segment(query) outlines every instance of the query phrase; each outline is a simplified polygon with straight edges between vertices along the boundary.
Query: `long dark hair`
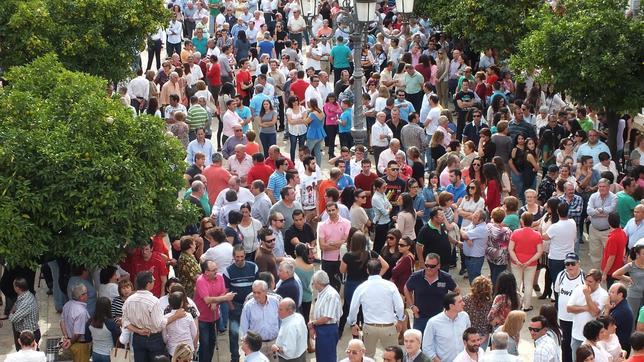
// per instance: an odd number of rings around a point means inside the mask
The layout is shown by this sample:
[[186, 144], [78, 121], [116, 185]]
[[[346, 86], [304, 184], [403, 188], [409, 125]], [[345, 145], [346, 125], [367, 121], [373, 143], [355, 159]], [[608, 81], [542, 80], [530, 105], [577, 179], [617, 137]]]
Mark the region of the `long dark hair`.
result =
[[471, 180], [475, 180], [475, 176], [476, 174], [474, 168], [474, 162], [478, 161], [480, 164], [479, 173], [480, 171], [480, 180], [481, 184], [486, 184], [486, 180], [484, 175], [483, 172], [483, 159], [480, 157], [475, 157], [470, 164], [468, 171], [469, 176]]
[[242, 42], [248, 42], [247, 36], [244, 30], [240, 30], [237, 35], [238, 40], [240, 40]]
[[483, 164], [482, 170], [482, 174], [485, 178], [487, 184], [490, 180], [494, 180], [497, 182], [497, 186], [500, 190], [502, 184], [501, 182], [501, 178], [496, 165], [493, 163], [490, 162]]
[[366, 248], [367, 244], [367, 239], [365, 235], [360, 231], [356, 231], [351, 238], [349, 246], [349, 253], [355, 256], [360, 266], [365, 266], [369, 258], [369, 253]]
[[95, 313], [90, 322], [91, 326], [95, 328], [102, 329], [105, 321], [112, 318], [111, 309], [111, 301], [106, 297], [99, 297], [96, 302]]
[[402, 204], [400, 208], [400, 211], [404, 211], [409, 213], [415, 216], [415, 210], [413, 206], [413, 199], [409, 193], [407, 192], [406, 192], [401, 195], [402, 199]]
[[550, 209], [550, 213], [547, 213], [546, 217], [546, 221], [550, 220], [551, 224], [553, 224], [559, 221], [558, 209], [559, 203], [560, 205], [561, 200], [553, 197], [548, 200], [547, 200], [546, 204], [549, 209]]
[[511, 306], [511, 310], [515, 310], [519, 309], [519, 301], [517, 291], [517, 285], [515, 277], [510, 272], [504, 271], [498, 276], [495, 288], [495, 296], [500, 295], [505, 295], [508, 301], [510, 301]]
[[262, 102], [260, 112], [260, 117], [263, 117], [266, 113], [266, 111], [264, 107], [264, 103], [268, 102], [269, 106], [269, 110], [272, 111], [273, 111], [273, 105], [271, 101], [267, 99]]
[[558, 318], [557, 309], [552, 305], [542, 305], [539, 311], [539, 315], [543, 316], [547, 321], [547, 327], [555, 333], [559, 343], [562, 337], [560, 327], [558, 322]]
[[309, 247], [304, 243], [299, 243], [295, 248], [295, 253], [296, 257], [300, 257], [306, 264], [311, 264], [311, 262], [309, 258]]

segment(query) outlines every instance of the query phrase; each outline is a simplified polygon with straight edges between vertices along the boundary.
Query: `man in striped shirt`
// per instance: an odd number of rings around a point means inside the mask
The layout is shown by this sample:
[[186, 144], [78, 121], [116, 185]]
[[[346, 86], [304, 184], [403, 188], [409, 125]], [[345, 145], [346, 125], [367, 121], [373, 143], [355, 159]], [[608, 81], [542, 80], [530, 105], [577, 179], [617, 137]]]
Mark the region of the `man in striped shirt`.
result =
[[234, 263], [228, 266], [223, 272], [226, 287], [230, 292], [237, 293], [232, 301], [233, 306], [230, 310], [229, 315], [230, 324], [229, 331], [229, 339], [232, 362], [238, 362], [240, 357], [239, 354], [239, 327], [242, 309], [246, 296], [252, 292], [252, 285], [253, 281], [258, 279], [259, 275], [259, 270], [256, 264], [245, 260], [245, 253], [243, 245], [239, 244], [233, 248], [233, 253]]
[[342, 314], [342, 307], [339, 294], [330, 284], [329, 276], [324, 270], [318, 270], [312, 277], [312, 286], [318, 293], [318, 297], [314, 307], [313, 318], [309, 321], [308, 326], [310, 335], [316, 339], [316, 361], [321, 362], [333, 362], [337, 361], [336, 349], [339, 338], [339, 328], [338, 323]]
[[204, 128], [207, 122], [208, 116], [207, 112], [205, 108], [199, 104], [199, 99], [197, 96], [193, 96], [189, 99], [191, 104], [187, 114], [187, 118], [186, 122], [189, 127], [189, 140], [191, 141], [196, 138], [196, 130], [200, 128]]

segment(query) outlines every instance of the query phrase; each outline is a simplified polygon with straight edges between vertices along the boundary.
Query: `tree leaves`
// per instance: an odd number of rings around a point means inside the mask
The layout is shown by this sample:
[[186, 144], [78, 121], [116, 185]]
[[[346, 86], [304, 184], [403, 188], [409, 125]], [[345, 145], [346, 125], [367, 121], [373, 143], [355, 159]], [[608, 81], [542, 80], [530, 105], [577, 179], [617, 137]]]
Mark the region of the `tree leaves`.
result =
[[82, 71], [111, 80], [122, 80], [131, 73], [130, 66], [144, 47], [146, 37], [169, 19], [169, 12], [164, 8], [162, 0], [148, 0], [144, 1], [126, 0], [2, 0], [0, 5], [0, 66], [6, 69], [12, 66], [24, 64], [45, 53], [55, 51], [61, 60], [69, 69]]
[[520, 43], [518, 52], [511, 59], [512, 67], [531, 73], [535, 69], [539, 70], [538, 79], [545, 83], [553, 83], [556, 89], [565, 92], [581, 103], [592, 106], [596, 109], [604, 107], [619, 111], [636, 109], [641, 106], [641, 101], [644, 96], [644, 85], [640, 79], [643, 70], [642, 59], [644, 52], [644, 23], [639, 19], [629, 19], [624, 17], [625, 1], [585, 0], [564, 0], [559, 2], [557, 12], [546, 6], [534, 12], [528, 22], [532, 30]]
[[0, 238], [0, 257], [12, 265], [35, 265], [42, 256], [63, 256], [75, 263], [90, 266], [103, 266], [117, 261], [124, 245], [140, 244], [160, 230], [179, 232], [189, 223], [196, 223], [197, 217], [190, 205], [179, 205], [176, 192], [183, 186], [183, 150], [177, 140], [166, 136], [163, 121], [150, 117], [134, 118], [129, 110], [105, 95], [105, 80], [85, 74], [66, 70], [54, 54], [47, 54], [26, 67], [13, 67], [7, 75], [11, 86], [0, 92], [0, 102], [6, 106], [0, 117], [0, 225], [4, 226]]

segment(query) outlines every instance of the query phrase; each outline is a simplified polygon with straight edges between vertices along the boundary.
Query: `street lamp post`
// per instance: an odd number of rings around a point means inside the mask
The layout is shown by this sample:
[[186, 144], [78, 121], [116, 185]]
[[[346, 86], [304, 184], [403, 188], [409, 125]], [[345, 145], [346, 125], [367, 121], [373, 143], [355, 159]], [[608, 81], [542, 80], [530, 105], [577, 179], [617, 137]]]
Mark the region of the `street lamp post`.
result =
[[[353, 86], [354, 101], [353, 110], [353, 123], [351, 132], [355, 145], [368, 145], [366, 121], [362, 105], [362, 96], [364, 92], [364, 74], [361, 61], [363, 41], [366, 37], [369, 25], [375, 23], [382, 34], [389, 39], [398, 37], [389, 35], [384, 32], [381, 18], [377, 11], [377, 0], [341, 0], [341, 10], [335, 15], [333, 23], [334, 33], [340, 23], [348, 23], [351, 42], [353, 46], [353, 58], [354, 66], [353, 77], [354, 81]], [[318, 0], [300, 0], [310, 35], [315, 37], [311, 30], [313, 18], [318, 14]], [[413, 13], [414, 0], [396, 0], [396, 10], [400, 16], [406, 16]], [[326, 39], [332, 40], [333, 35]]]

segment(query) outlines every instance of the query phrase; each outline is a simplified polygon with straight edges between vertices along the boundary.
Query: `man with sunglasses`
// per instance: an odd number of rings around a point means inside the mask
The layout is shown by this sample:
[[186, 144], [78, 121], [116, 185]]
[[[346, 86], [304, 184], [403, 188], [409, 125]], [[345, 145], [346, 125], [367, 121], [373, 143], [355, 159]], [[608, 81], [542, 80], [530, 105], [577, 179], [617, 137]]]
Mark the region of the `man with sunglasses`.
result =
[[488, 125], [482, 121], [482, 112], [476, 108], [472, 113], [472, 121], [466, 124], [463, 131], [462, 140], [462, 144], [469, 140], [473, 141], [475, 145], [479, 145], [480, 135], [480, 131], [484, 128], [488, 128]]
[[565, 257], [565, 270], [562, 271], [555, 277], [553, 289], [558, 296], [557, 306], [559, 323], [561, 328], [562, 334], [561, 347], [562, 345], [562, 361], [567, 362], [572, 361], [571, 340], [572, 326], [574, 314], [568, 312], [566, 307], [572, 293], [579, 285], [584, 285], [585, 275], [580, 266], [579, 257], [574, 253], [568, 253]]
[[413, 329], [424, 331], [427, 321], [432, 317], [440, 313], [443, 307], [442, 301], [446, 294], [451, 291], [460, 292], [456, 283], [449, 273], [440, 270], [441, 264], [439, 255], [430, 252], [425, 259], [424, 268], [416, 271], [412, 274], [405, 285], [404, 290], [405, 300], [414, 314]]
[[539, 315], [532, 318], [530, 324], [529, 330], [532, 337], [535, 342], [534, 362], [560, 362], [557, 345], [553, 338], [548, 335], [547, 321], [544, 316]]

